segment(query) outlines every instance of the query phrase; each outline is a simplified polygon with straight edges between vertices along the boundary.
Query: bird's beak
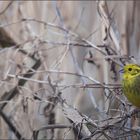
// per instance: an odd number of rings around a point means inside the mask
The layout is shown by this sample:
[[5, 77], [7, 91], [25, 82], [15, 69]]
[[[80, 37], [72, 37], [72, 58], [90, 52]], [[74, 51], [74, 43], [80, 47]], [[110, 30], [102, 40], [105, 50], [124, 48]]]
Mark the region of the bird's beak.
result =
[[124, 73], [124, 69], [122, 68], [123, 69], [119, 70], [119, 73]]

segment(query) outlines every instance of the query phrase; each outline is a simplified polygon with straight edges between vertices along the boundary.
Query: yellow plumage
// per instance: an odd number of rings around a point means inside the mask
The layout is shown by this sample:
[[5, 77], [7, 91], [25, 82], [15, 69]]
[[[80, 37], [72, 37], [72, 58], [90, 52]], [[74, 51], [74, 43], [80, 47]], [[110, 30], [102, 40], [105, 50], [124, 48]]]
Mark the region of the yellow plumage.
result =
[[134, 106], [139, 107], [140, 107], [140, 66], [135, 64], [129, 64], [125, 66], [124, 65], [123, 72], [124, 72], [123, 77], [123, 83], [122, 81], [123, 91], [124, 93], [127, 98]]

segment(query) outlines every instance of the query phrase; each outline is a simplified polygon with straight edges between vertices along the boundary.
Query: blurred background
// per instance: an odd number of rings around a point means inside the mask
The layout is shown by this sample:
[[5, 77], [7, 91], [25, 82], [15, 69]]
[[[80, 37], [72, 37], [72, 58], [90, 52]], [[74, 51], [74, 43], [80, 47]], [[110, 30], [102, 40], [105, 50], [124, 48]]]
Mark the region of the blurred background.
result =
[[65, 139], [135, 139], [139, 138], [139, 132], [136, 128], [139, 123], [138, 116], [133, 116], [131, 111], [133, 107], [130, 105], [122, 94], [121, 83], [121, 75], [119, 72], [123, 65], [129, 63], [135, 63], [139, 64], [140, 46], [140, 20], [139, 16], [140, 8], [140, 1], [0, 1], [0, 91], [0, 139]]

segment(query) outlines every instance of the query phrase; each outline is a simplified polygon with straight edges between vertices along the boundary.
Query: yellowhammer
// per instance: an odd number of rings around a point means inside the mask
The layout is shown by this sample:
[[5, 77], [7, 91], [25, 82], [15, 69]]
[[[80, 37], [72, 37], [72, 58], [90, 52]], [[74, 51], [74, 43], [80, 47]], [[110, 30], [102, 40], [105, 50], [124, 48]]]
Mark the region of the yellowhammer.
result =
[[124, 75], [123, 73], [123, 80], [122, 84], [123, 88], [123, 91], [125, 95], [130, 102], [137, 107], [140, 107], [140, 66], [135, 64], [128, 64], [124, 66], [123, 71]]

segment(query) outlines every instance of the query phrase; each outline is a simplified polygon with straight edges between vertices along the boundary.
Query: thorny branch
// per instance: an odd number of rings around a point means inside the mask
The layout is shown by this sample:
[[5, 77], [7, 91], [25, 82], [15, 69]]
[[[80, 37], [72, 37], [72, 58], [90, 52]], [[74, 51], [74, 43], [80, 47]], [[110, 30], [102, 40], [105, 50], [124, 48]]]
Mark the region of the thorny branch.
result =
[[[25, 86], [23, 85], [28, 81], [24, 79], [20, 79], [18, 82], [18, 84], [12, 89], [8, 92], [5, 92], [1, 98], [1, 101], [5, 101], [4, 103], [0, 105], [0, 114], [5, 121], [9, 127], [13, 132], [18, 139], [22, 140], [24, 139], [23, 137], [18, 130], [13, 124], [12, 122], [6, 115], [3, 111], [4, 107], [6, 106], [8, 102], [7, 101], [11, 101], [10, 100], [18, 94], [19, 94], [19, 87]], [[32, 69], [36, 70], [40, 67], [41, 63], [42, 62], [38, 59], [32, 67]], [[28, 71], [26, 71], [28, 72], [24, 74], [23, 77], [28, 78], [32, 77], [34, 74], [35, 73], [29, 73], [32, 71], [30, 70]], [[34, 60], [34, 55], [32, 57]]]
[[[73, 125], [49, 125], [40, 129], [34, 131], [34, 136], [37, 137], [38, 133], [43, 130], [46, 129], [55, 129], [59, 127], [62, 128], [70, 128], [74, 129], [78, 137], [79, 133], [81, 133], [80, 138], [84, 140], [89, 139], [93, 137], [98, 137], [100, 133], [100, 136], [103, 136], [113, 138], [115, 137], [110, 136], [112, 135], [107, 133], [109, 133], [111, 129], [120, 130], [121, 130], [122, 125], [125, 125], [128, 119], [128, 118], [132, 117], [139, 112], [140, 112], [140, 110], [132, 110], [129, 114], [125, 113], [122, 113], [122, 116], [119, 116], [111, 117], [105, 120], [99, 121], [94, 121], [87, 116], [81, 113], [75, 108], [74, 108], [67, 103], [65, 99], [64, 101], [61, 96], [57, 96], [57, 98], [55, 97], [51, 97], [57, 99], [60, 104], [62, 105], [62, 109], [67, 118], [69, 119], [72, 124]], [[126, 131], [126, 137], [130, 136], [129, 135], [128, 131], [130, 130], [126, 126], [124, 130], [122, 128], [122, 131]], [[133, 133], [136, 134], [140, 134], [139, 130], [134, 128], [135, 129], [131, 128], [131, 131], [135, 132]], [[95, 131], [91, 131], [93, 129]], [[90, 135], [90, 130], [91, 132], [91, 134]], [[39, 100], [41, 100], [40, 97]], [[88, 137], [86, 136], [89, 135]], [[122, 136], [118, 137], [119, 138]]]
[[[8, 92], [5, 92], [1, 98], [2, 101], [6, 101], [10, 100], [19, 93], [19, 89], [17, 88], [24, 86], [24, 84], [28, 81], [24, 79], [19, 79], [18, 84], [12, 89]], [[41, 64], [41, 61], [39, 60], [36, 62], [35, 63], [32, 68], [33, 69], [35, 70], [39, 68]], [[33, 74], [28, 74], [28, 72], [31, 72], [31, 70], [30, 70], [28, 71], [27, 70], [27, 74], [25, 73], [23, 76], [23, 78], [29, 78], [33, 76], [35, 74], [31, 73]], [[6, 106], [7, 102], [6, 102], [0, 106], [0, 109], [2, 109]]]

